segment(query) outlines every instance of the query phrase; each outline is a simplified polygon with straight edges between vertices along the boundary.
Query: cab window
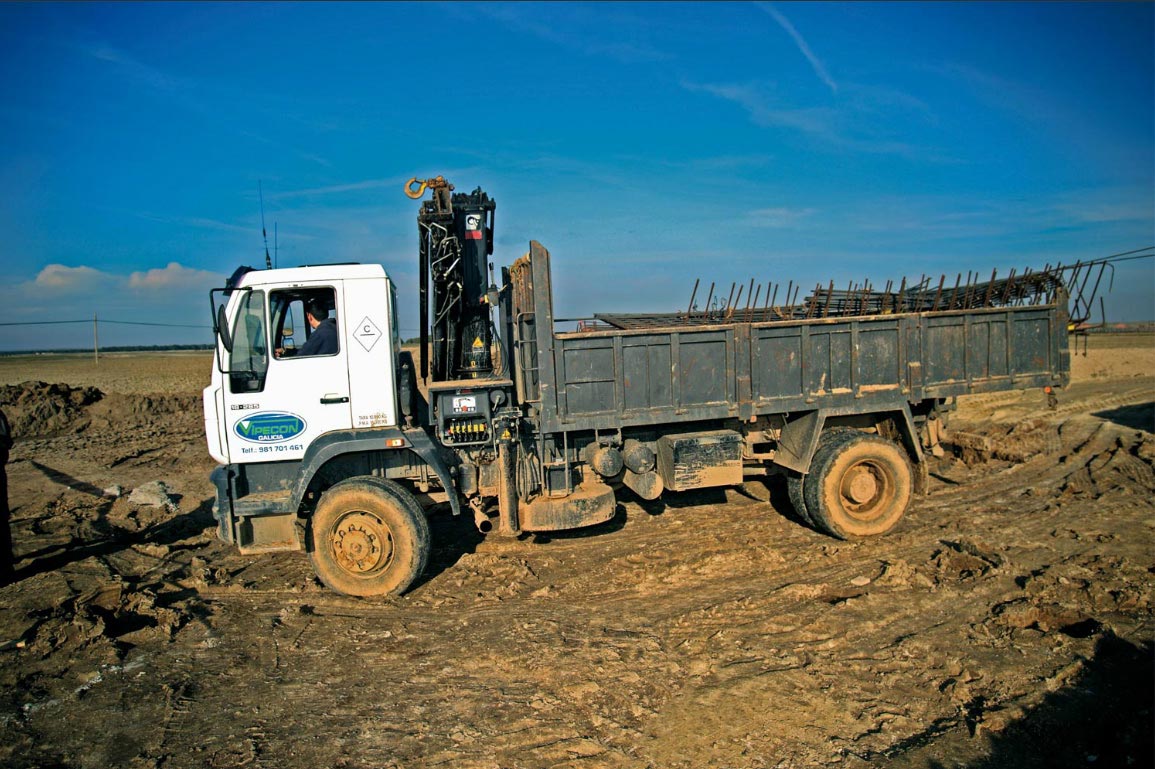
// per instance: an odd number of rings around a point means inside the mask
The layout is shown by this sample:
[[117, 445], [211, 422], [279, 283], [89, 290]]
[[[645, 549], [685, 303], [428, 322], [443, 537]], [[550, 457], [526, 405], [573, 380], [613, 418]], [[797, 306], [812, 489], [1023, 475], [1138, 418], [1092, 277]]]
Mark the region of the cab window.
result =
[[230, 391], [234, 393], [244, 393], [259, 392], [263, 390], [268, 364], [268, 345], [265, 327], [264, 302], [265, 298], [263, 290], [246, 291], [238, 307], [233, 329], [233, 346], [229, 358]]
[[336, 355], [339, 350], [339, 336], [336, 332], [337, 323], [335, 301], [336, 293], [333, 288], [281, 289], [270, 293], [271, 326], [274, 343], [274, 356], [279, 359], [329, 355]]

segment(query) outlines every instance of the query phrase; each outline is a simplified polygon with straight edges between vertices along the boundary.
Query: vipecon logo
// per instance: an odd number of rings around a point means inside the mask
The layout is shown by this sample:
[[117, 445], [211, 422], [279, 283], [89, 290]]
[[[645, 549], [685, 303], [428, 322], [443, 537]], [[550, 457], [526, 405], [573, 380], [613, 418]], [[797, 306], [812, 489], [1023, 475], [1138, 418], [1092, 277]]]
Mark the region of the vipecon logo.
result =
[[306, 428], [306, 422], [300, 417], [294, 414], [283, 412], [265, 412], [248, 415], [236, 422], [234, 426], [234, 431], [241, 439], [255, 443], [274, 443], [289, 440], [304, 432]]

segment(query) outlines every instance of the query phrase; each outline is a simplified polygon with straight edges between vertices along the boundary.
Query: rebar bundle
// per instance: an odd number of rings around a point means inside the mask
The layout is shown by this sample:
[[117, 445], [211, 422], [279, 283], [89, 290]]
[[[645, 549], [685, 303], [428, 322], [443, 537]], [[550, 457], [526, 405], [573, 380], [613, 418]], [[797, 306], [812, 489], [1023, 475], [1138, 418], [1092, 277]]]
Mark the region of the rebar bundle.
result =
[[669, 314], [595, 314], [596, 321], [621, 330], [741, 322], [755, 323], [826, 318], [854, 317], [1045, 305], [1067, 300], [1071, 322], [1077, 327], [1089, 321], [1104, 278], [1108, 277], [1108, 291], [1113, 280], [1115, 262], [1155, 256], [1155, 246], [1093, 260], [1045, 266], [1038, 270], [1012, 271], [1001, 279], [996, 270], [984, 281], [977, 272], [959, 273], [952, 282], [945, 274], [936, 280], [924, 274], [916, 281], [888, 281], [881, 288], [867, 279], [837, 289], [833, 280], [826, 285], [819, 284], [799, 301], [800, 287], [789, 281], [785, 289], [771, 281], [763, 285], [751, 279], [748, 284], [731, 284], [728, 292], [718, 291], [716, 283], [711, 283], [701, 308], [697, 303], [701, 281], [696, 280], [686, 311]]

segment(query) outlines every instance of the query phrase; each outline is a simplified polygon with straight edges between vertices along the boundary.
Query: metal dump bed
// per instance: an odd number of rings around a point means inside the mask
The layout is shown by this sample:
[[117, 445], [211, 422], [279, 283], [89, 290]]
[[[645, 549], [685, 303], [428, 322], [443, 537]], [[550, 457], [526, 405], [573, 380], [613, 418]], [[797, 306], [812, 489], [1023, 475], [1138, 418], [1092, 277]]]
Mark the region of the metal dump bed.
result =
[[735, 319], [678, 323], [678, 316], [667, 316], [663, 327], [650, 315], [641, 327], [554, 332], [548, 252], [535, 241], [529, 254], [511, 268], [513, 294], [508, 324], [512, 339], [515, 379], [521, 401], [538, 405], [543, 433], [604, 429], [733, 418], [747, 420], [762, 414], [794, 414], [821, 409], [850, 413], [873, 411], [886, 405], [973, 393], [1067, 384], [1069, 374], [1067, 295], [1061, 284], [1050, 287], [1049, 303], [871, 315], [752, 321]]

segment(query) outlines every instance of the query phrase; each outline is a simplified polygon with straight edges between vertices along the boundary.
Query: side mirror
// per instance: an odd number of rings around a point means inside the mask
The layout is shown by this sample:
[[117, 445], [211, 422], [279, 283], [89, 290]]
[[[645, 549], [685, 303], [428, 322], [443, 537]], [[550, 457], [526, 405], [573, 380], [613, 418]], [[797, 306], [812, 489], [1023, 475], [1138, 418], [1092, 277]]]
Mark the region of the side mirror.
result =
[[226, 307], [222, 304], [217, 308], [215, 330], [226, 350], [231, 354], [233, 347], [233, 338], [227, 322]]

